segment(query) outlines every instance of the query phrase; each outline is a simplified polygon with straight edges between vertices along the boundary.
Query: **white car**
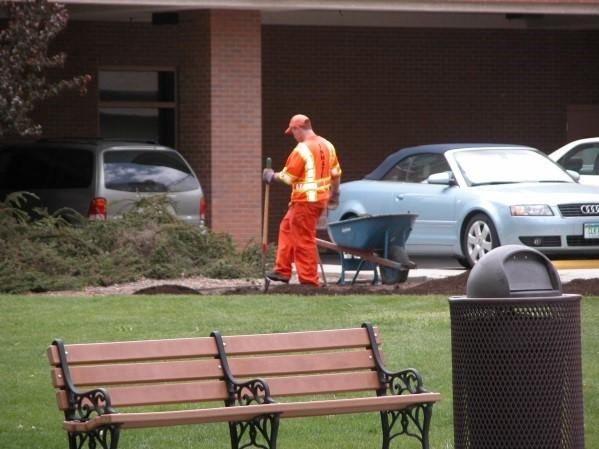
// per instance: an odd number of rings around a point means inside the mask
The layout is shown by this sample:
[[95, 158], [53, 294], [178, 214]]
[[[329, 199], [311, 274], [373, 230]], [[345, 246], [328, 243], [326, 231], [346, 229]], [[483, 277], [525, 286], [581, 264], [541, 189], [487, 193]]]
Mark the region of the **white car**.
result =
[[599, 186], [599, 137], [594, 137], [573, 141], [548, 155], [551, 159], [558, 163], [566, 169], [578, 172], [580, 175], [579, 183]]

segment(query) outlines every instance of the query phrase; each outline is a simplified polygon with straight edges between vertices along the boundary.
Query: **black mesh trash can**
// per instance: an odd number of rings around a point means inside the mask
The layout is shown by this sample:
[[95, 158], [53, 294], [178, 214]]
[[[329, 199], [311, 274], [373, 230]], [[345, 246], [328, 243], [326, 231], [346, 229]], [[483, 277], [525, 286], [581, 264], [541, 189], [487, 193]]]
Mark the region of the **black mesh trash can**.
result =
[[562, 294], [558, 273], [548, 259], [537, 250], [519, 245], [507, 245], [493, 250], [480, 260], [471, 271], [467, 284], [467, 296], [449, 297], [451, 324], [454, 415], [454, 436], [456, 449], [584, 449], [580, 319], [580, 295]]

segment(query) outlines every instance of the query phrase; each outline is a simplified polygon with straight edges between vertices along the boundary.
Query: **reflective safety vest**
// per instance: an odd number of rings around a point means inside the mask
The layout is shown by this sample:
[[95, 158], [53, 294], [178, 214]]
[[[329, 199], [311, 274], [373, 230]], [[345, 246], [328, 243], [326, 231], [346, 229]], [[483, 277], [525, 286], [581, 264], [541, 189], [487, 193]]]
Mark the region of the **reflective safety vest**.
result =
[[280, 179], [292, 186], [291, 202], [321, 202], [325, 207], [328, 200], [331, 183], [331, 179], [341, 175], [341, 170], [333, 144], [320, 136], [315, 135], [297, 144], [287, 159], [284, 169], [279, 173]]

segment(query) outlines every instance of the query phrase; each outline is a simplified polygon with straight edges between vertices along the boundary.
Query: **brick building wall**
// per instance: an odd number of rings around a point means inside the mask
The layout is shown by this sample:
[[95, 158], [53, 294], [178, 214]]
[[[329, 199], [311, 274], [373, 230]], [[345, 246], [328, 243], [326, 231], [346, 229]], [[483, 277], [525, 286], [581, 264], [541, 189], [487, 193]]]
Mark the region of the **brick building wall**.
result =
[[261, 57], [261, 27], [259, 12], [212, 11], [211, 16], [211, 109], [212, 195], [212, 229], [231, 232], [236, 242], [242, 245], [253, 239], [260, 242], [261, 218], [261, 166], [262, 142]]
[[172, 26], [157, 27], [144, 23], [70, 22], [66, 31], [60, 34], [54, 42], [51, 52], [61, 50], [67, 53], [66, 69], [58, 74], [63, 78], [83, 74], [91, 74], [92, 78], [87, 95], [81, 96], [77, 93], [65, 93], [44, 103], [37, 109], [36, 113], [44, 128], [44, 137], [98, 137], [98, 99], [97, 80], [98, 68], [105, 66], [177, 66], [177, 28]]
[[177, 50], [178, 54], [177, 79], [177, 129], [178, 133], [177, 148], [192, 166], [201, 183], [208, 205], [208, 224], [210, 224], [213, 207], [210, 199], [212, 194], [211, 183], [211, 143], [210, 58], [210, 13], [206, 11], [188, 11], [180, 14], [177, 28]]
[[[312, 117], [315, 130], [331, 140], [336, 146], [344, 172], [343, 180], [359, 179], [373, 169], [390, 152], [406, 146], [446, 142], [494, 142], [527, 144], [549, 152], [566, 143], [566, 111], [569, 104], [599, 103], [599, 31], [415, 29], [263, 26], [263, 129], [264, 155], [272, 157], [275, 168], [279, 170], [295, 141], [283, 135], [289, 116], [301, 112]], [[270, 240], [275, 239], [278, 223], [284, 213], [289, 196], [289, 188], [278, 186], [271, 190]]]

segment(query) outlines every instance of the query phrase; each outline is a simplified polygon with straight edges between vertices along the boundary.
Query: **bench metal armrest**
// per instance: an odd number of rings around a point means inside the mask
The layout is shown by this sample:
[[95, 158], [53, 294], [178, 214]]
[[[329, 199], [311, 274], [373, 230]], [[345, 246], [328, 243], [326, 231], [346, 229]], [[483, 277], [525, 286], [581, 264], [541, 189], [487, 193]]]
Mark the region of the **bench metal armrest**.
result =
[[267, 404], [276, 402], [271, 398], [269, 387], [265, 380], [258, 378], [243, 382], [238, 382], [235, 378], [230, 378], [234, 389], [235, 405]]
[[72, 398], [72, 403], [70, 399], [71, 415], [70, 420], [74, 420], [83, 422], [87, 421], [95, 416], [100, 416], [106, 414], [111, 414], [116, 412], [112, 409], [110, 396], [104, 388], [99, 388], [82, 392], [75, 389], [70, 395]]
[[75, 387], [71, 377], [63, 341], [60, 339], [55, 339], [52, 344], [57, 348], [64, 379], [65, 387], [69, 404], [69, 408], [65, 412], [65, 418], [68, 420], [84, 422], [89, 420], [95, 416], [114, 413], [116, 412], [112, 408], [110, 396], [107, 390], [103, 388], [97, 388], [85, 391], [81, 391]]
[[229, 398], [226, 402], [226, 406], [240, 405], [263, 404], [274, 403], [270, 393], [270, 389], [267, 383], [264, 379], [258, 378], [245, 381], [239, 381], [232, 373], [229, 366], [224, 343], [222, 337], [218, 331], [214, 331], [210, 334], [215, 340], [217, 347], [229, 394]]
[[381, 386], [379, 391], [379, 395], [387, 394], [387, 389], [390, 394], [402, 395], [400, 394], [414, 394], [428, 392], [423, 386], [422, 378], [417, 369], [409, 368], [393, 372], [387, 369], [384, 365], [378, 346], [374, 329], [371, 323], [365, 322], [361, 326], [366, 329], [368, 333], [371, 349], [375, 360]]
[[409, 368], [395, 372], [389, 372], [383, 367], [385, 379], [387, 385], [390, 393], [398, 395], [405, 394], [411, 394], [424, 393], [428, 391], [423, 386], [422, 378], [419, 372], [413, 368]]

